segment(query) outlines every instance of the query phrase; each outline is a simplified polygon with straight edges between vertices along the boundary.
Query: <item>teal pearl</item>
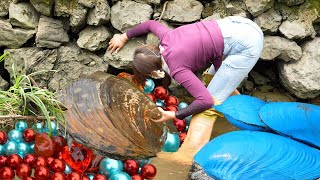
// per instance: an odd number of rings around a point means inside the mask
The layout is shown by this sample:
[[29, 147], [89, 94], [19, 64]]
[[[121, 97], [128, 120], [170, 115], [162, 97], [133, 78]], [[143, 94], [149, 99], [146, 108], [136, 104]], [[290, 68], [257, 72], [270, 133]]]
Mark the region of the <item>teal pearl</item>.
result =
[[23, 159], [26, 154], [22, 153], [18, 153], [19, 156]]
[[158, 99], [156, 101], [156, 106], [162, 107], [166, 107], [165, 106], [164, 102]]
[[0, 155], [4, 155], [5, 154], [4, 151], [4, 145], [1, 145], [0, 143]]
[[178, 134], [173, 134], [168, 132], [167, 134], [167, 138], [162, 148], [163, 151], [166, 152], [176, 152], [178, 149], [180, 145], [180, 140]]
[[18, 130], [15, 129], [11, 130], [8, 134], [8, 139], [9, 141], [13, 141], [17, 142], [17, 143], [22, 141], [22, 133]]
[[187, 132], [189, 127], [189, 125], [187, 125], [185, 129], [185, 132]]
[[115, 173], [123, 171], [123, 165], [122, 161], [117, 160], [109, 158], [104, 158], [100, 163], [99, 168], [100, 172], [108, 177], [109, 176]]
[[152, 160], [150, 157], [149, 159], [145, 159], [137, 160], [137, 161], [139, 165], [139, 167], [141, 167], [145, 165], [146, 164], [150, 164]]
[[143, 91], [146, 93], [150, 93], [154, 90], [155, 86], [155, 84], [153, 80], [148, 78], [149, 79], [146, 79], [145, 85]]
[[191, 121], [192, 117], [192, 115], [189, 116], [184, 119], [187, 125], [189, 125]]
[[188, 104], [184, 102], [180, 102], [178, 105], [178, 109], [180, 110], [185, 108], [189, 105]]
[[[51, 133], [52, 135], [56, 135], [58, 132], [57, 128], [57, 124], [53, 121], [51, 121], [51, 131], [52, 129]], [[45, 132], [49, 133], [50, 131], [49, 125], [47, 122], [44, 130], [44, 132]]]
[[18, 143], [18, 154], [26, 154], [30, 153], [30, 147], [27, 143], [23, 142], [19, 142], [21, 143]]
[[34, 141], [33, 143], [29, 143], [29, 148], [30, 146], [29, 153], [33, 154], [34, 152], [34, 145], [35, 147]]
[[66, 174], [70, 174], [72, 172], [72, 168], [68, 165], [66, 163], [66, 167], [64, 173]]
[[87, 177], [91, 180], [95, 179], [94, 178], [94, 175], [92, 174], [88, 174]]
[[7, 155], [16, 154], [18, 150], [18, 146], [16, 142], [12, 141], [7, 141], [5, 145], [4, 146], [4, 154]]
[[42, 132], [43, 132], [43, 127], [42, 123], [37, 123], [32, 126], [32, 127], [37, 133]]
[[131, 178], [127, 173], [123, 172], [118, 172], [116, 173], [111, 175], [109, 179], [110, 180], [131, 180]]
[[15, 129], [18, 130], [23, 133], [28, 127], [27, 123], [23, 121], [20, 121], [15, 124]]

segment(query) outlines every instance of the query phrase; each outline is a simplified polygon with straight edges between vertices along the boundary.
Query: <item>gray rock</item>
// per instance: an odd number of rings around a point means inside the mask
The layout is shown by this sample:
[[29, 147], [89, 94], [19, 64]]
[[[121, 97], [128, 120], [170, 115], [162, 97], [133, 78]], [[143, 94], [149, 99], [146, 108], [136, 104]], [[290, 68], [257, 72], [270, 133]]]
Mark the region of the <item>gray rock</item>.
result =
[[66, 85], [78, 80], [80, 76], [85, 75], [89, 75], [97, 71], [104, 71], [106, 72], [108, 68], [108, 64], [104, 63], [102, 58], [98, 57], [97, 55], [86, 50], [80, 49], [77, 45], [71, 44], [66, 45], [68, 46], [63, 46], [59, 47], [58, 52], [58, 56], [56, 65], [53, 69], [57, 71], [52, 78], [49, 83], [49, 89], [55, 91], [63, 89]]
[[30, 0], [31, 4], [35, 7], [36, 10], [42, 14], [47, 16], [51, 16], [51, 14], [53, 7], [54, 1], [52, 0]]
[[41, 71], [43, 73], [37, 74], [39, 75], [32, 76], [37, 83], [38, 85], [42, 87], [47, 86], [48, 82], [48, 80], [52, 77], [53, 73], [54, 72], [50, 72], [53, 68], [57, 58], [57, 50], [46, 50], [39, 48], [33, 47], [29, 47], [31, 48], [10, 49], [6, 49], [5, 52], [9, 52], [12, 56], [12, 60], [8, 61], [5, 61], [5, 66], [8, 70], [12, 77], [13, 73], [11, 69], [13, 62], [17, 68], [16, 69], [16, 73], [23, 74], [28, 74]]
[[96, 0], [96, 4], [95, 8], [90, 10], [88, 14], [87, 23], [90, 25], [94, 25], [96, 26], [101, 25], [106, 23], [110, 20], [110, 16], [111, 12], [110, 11], [110, 7], [107, 1], [105, 0]]
[[214, 180], [214, 179], [210, 177], [206, 174], [201, 166], [194, 162], [193, 163], [192, 165], [187, 179], [190, 180]]
[[244, 0], [245, 3], [248, 10], [252, 15], [256, 17], [259, 16], [259, 15], [273, 7], [274, 1], [275, 0], [258, 0], [260, 1], [254, 0]]
[[0, 18], [0, 47], [4, 46], [10, 48], [18, 48], [27, 42], [27, 40], [28, 40], [33, 37], [36, 32], [34, 31], [36, 30], [28, 30], [17, 28], [13, 28], [11, 24], [7, 21], [1, 20]]
[[67, 28], [63, 25], [62, 21], [50, 18], [43, 16], [42, 15], [39, 21], [38, 30], [36, 34], [36, 46], [39, 47], [55, 48], [60, 46], [61, 44], [66, 43], [69, 41], [69, 37], [67, 33]]
[[314, 98], [320, 95], [320, 85], [319, 81], [320, 77], [320, 65], [319, 61], [320, 53], [319, 49], [320, 45], [320, 38], [316, 37], [316, 38], [307, 42], [301, 46], [303, 53], [302, 58], [298, 61], [293, 62], [291, 63], [279, 62], [279, 68], [280, 78], [283, 84], [287, 89], [298, 97], [304, 99], [310, 98]]
[[92, 51], [95, 51], [104, 48], [106, 48], [108, 44], [108, 42], [111, 38], [111, 34], [107, 29], [106, 27], [102, 26], [95, 27], [93, 26], [89, 26], [83, 30], [79, 33], [79, 37], [77, 41], [77, 45], [82, 48]]
[[263, 32], [273, 34], [277, 32], [280, 25], [282, 21], [282, 17], [280, 13], [272, 8], [271, 9], [263, 13], [256, 18], [255, 17], [254, 22], [259, 26], [260, 26]]
[[159, 5], [161, 2], [161, 0], [134, 0], [137, 2], [141, 3], [152, 4]]
[[261, 55], [260, 58], [264, 60], [273, 60], [277, 58], [286, 61], [286, 62], [291, 61], [295, 61], [299, 60], [302, 56], [302, 50], [300, 46], [294, 41], [291, 41], [287, 39], [281, 37], [275, 36], [265, 36], [264, 43], [264, 47]]
[[136, 38], [127, 42], [125, 46], [116, 54], [111, 54], [108, 50], [105, 54], [103, 58], [105, 62], [114, 67], [120, 69], [128, 69], [132, 68], [132, 63], [134, 52], [136, 48], [142, 45], [144, 45], [145, 39], [146, 38]]
[[96, 0], [79, 0], [78, 3], [85, 7], [90, 8], [94, 8], [96, 4]]
[[15, 0], [0, 0], [0, 17], [7, 16], [9, 12], [9, 7], [10, 3], [14, 1]]
[[117, 2], [114, 6], [111, 7], [111, 22], [113, 26], [113, 27], [122, 32], [125, 32], [136, 25], [141, 23], [150, 19], [153, 12], [153, 10], [151, 6], [147, 4], [138, 3], [133, 1], [127, 0]]
[[254, 83], [258, 85], [265, 85], [271, 82], [272, 81], [268, 78], [255, 71], [252, 70], [250, 73], [250, 75], [253, 79]]
[[239, 16], [247, 18], [249, 17], [249, 13], [248, 13], [245, 5], [242, 0], [237, 0], [239, 1], [233, 1], [229, 2], [226, 6], [226, 11], [229, 16]]
[[12, 25], [27, 29], [36, 29], [40, 15], [37, 11], [30, 3], [22, 2], [20, 3], [16, 3], [18, 4], [11, 3], [9, 7], [9, 18], [10, 22]]
[[78, 29], [86, 25], [87, 15], [87, 9], [82, 6], [79, 4], [78, 3], [72, 12], [70, 12], [70, 26], [74, 29]]
[[178, 22], [182, 22], [184, 23], [196, 21], [201, 19], [201, 14], [203, 10], [203, 6], [199, 1], [193, 0], [175, 0], [171, 1], [168, 1], [167, 7], [165, 13], [164, 11], [163, 20]]
[[294, 6], [302, 4], [306, 1], [304, 0], [278, 0], [278, 2], [283, 3], [284, 3], [289, 6]]

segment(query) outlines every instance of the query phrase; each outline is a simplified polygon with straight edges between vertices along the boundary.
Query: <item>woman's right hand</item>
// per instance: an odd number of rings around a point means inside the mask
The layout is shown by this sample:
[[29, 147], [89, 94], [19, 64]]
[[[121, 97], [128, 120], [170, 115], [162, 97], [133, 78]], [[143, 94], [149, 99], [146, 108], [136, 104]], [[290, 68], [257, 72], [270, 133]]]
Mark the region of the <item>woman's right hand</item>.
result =
[[120, 49], [122, 49], [127, 41], [128, 39], [127, 35], [126, 34], [126, 33], [122, 34], [115, 34], [111, 40], [109, 41], [109, 45], [107, 50], [111, 52], [109, 53], [114, 53], [112, 52], [118, 53]]

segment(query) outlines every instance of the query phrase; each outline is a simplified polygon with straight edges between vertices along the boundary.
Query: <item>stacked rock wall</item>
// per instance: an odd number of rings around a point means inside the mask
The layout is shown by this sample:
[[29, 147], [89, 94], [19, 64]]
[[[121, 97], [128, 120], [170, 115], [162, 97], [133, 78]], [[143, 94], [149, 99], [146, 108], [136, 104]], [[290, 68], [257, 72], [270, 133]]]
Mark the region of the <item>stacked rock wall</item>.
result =
[[159, 0], [64, 0], [0, 0], [0, 48], [5, 52], [11, 52], [12, 60], [6, 60], [5, 65], [8, 69], [14, 62], [19, 72], [29, 73], [41, 70], [55, 70], [35, 78], [40, 85], [47, 86], [53, 90], [59, 90], [84, 74], [88, 74], [98, 71], [107, 71], [109, 66], [121, 69], [130, 69], [134, 50], [138, 46], [148, 43], [158, 43], [159, 41], [154, 35], [150, 35], [133, 39], [117, 54], [112, 55], [106, 51], [108, 42], [115, 33], [121, 33], [138, 24], [147, 20], [161, 18], [161, 22], [172, 28], [185, 24], [203, 20], [217, 19], [232, 15], [247, 17], [256, 22], [262, 29], [265, 35], [264, 49], [259, 62], [266, 63], [271, 62], [277, 66], [277, 71], [270, 72], [268, 68], [263, 69], [258, 72], [254, 70], [250, 73], [250, 78], [243, 87], [248, 88], [260, 84], [264, 85], [278, 78], [281, 85], [297, 97], [301, 99], [312, 99], [320, 95], [320, 43], [320, 2], [316, 0], [206, 0], [199, 1], [195, 0], [172, 0], [167, 2]]

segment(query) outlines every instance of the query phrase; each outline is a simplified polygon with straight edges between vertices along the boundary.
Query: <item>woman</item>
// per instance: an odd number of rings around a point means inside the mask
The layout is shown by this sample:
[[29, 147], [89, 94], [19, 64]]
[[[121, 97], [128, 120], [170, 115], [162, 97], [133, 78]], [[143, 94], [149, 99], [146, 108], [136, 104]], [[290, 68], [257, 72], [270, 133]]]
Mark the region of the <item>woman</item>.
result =
[[[182, 119], [190, 115], [193, 115], [186, 139], [181, 147], [175, 157], [185, 162], [191, 162], [193, 157], [210, 139], [212, 128], [218, 114], [214, 110], [212, 106], [220, 103], [227, 99], [251, 70], [259, 59], [263, 46], [263, 34], [261, 30], [255, 23], [248, 19], [235, 16], [231, 16], [220, 20], [203, 21], [181, 26], [173, 30], [166, 27], [156, 21], [150, 20], [140, 24], [121, 35], [116, 35], [110, 40], [108, 49], [111, 53], [119, 51], [125, 44], [127, 40], [139, 36], [152, 32], [160, 39], [160, 49], [148, 46], [138, 48], [135, 53], [133, 63], [134, 74], [140, 83], [144, 83], [146, 78], [149, 76], [153, 78], [167, 78], [168, 74], [187, 90], [195, 99], [189, 106], [176, 112], [159, 109], [162, 113], [162, 117], [159, 122], [170, 120], [175, 118]], [[194, 73], [196, 71], [206, 66], [209, 62], [212, 64], [209, 71], [212, 74], [216, 72], [207, 89]]]

